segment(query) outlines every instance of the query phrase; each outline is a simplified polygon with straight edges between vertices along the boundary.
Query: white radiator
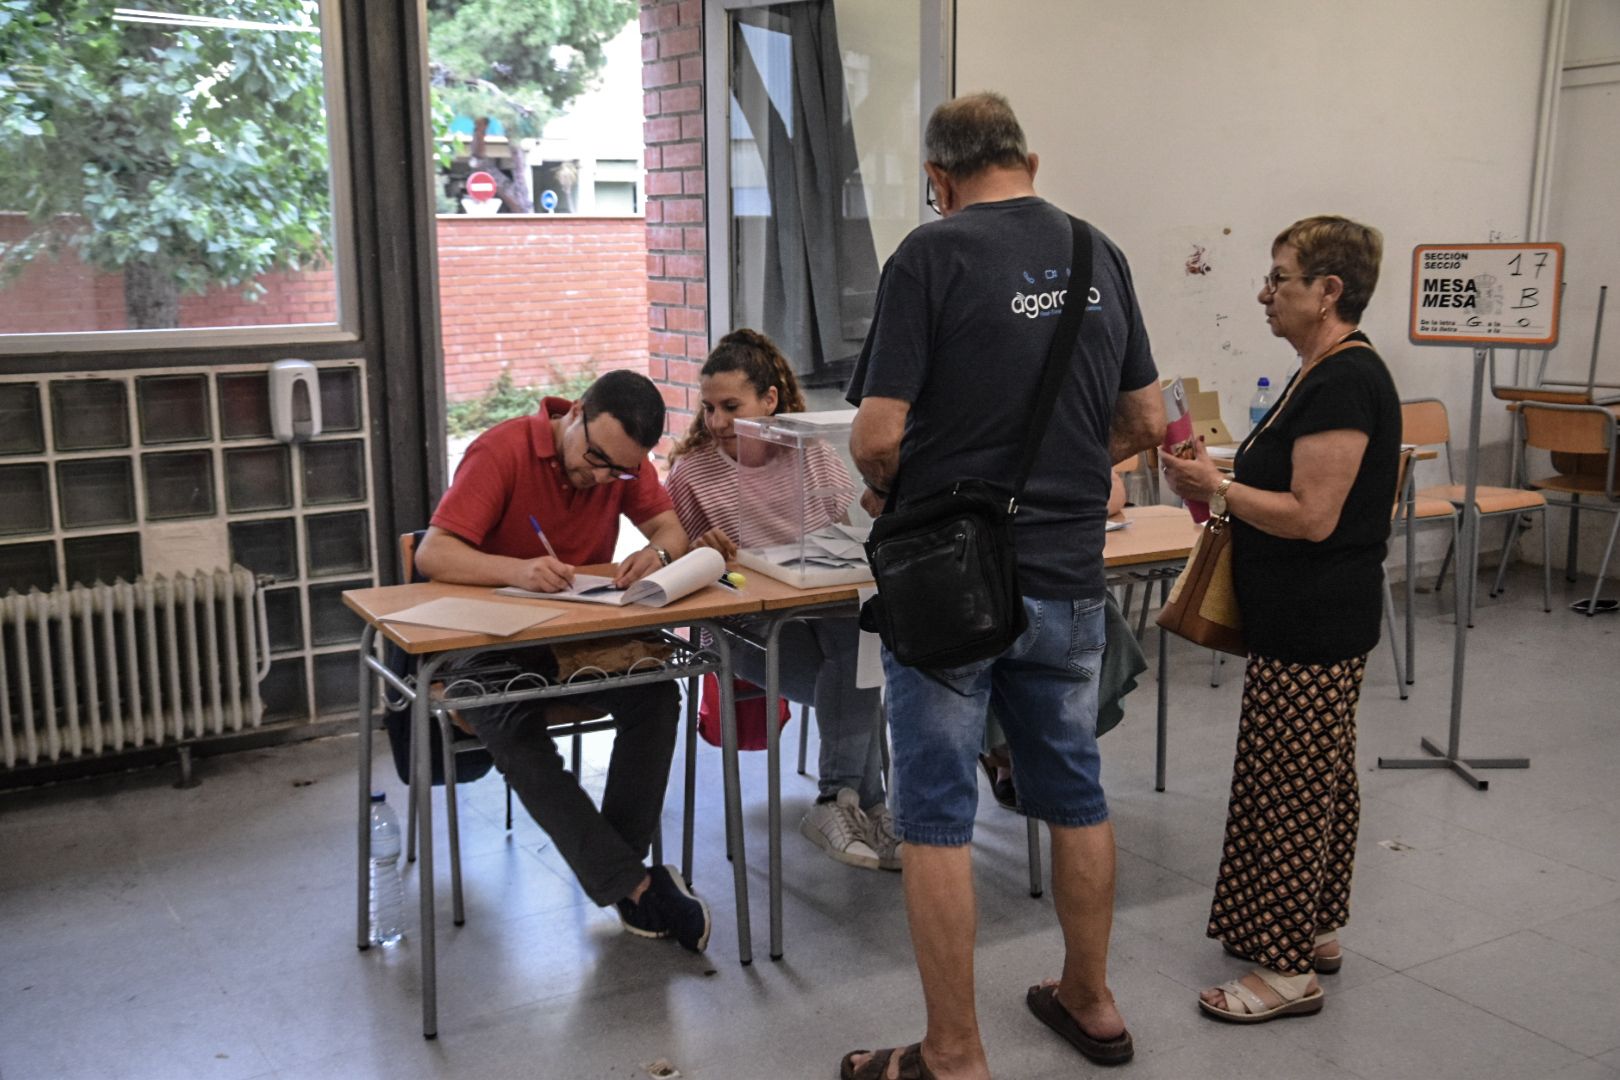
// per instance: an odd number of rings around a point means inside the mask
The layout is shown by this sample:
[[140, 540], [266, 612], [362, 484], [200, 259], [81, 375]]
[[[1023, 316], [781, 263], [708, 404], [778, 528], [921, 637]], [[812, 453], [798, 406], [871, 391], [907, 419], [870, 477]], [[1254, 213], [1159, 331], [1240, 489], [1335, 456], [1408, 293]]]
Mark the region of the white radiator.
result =
[[0, 599], [0, 767], [10, 769], [173, 744], [258, 727], [263, 710], [257, 687], [270, 665], [264, 600], [251, 571], [239, 568], [56, 589], [50, 592], [10, 593]]

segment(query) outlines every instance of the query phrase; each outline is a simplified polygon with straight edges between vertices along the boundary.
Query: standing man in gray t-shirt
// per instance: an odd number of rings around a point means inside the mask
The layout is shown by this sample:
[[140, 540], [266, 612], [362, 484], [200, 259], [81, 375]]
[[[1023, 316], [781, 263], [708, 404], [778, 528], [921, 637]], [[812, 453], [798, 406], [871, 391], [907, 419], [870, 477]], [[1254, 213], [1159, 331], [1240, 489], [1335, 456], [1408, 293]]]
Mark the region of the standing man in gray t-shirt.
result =
[[1073, 238], [1066, 214], [1034, 194], [1037, 162], [1007, 101], [997, 94], [975, 94], [952, 100], [933, 112], [925, 136], [931, 203], [944, 220], [913, 230], [884, 268], [872, 328], [851, 382], [849, 400], [860, 406], [850, 444], [869, 488], [864, 503], [876, 514], [893, 490], [901, 506], [965, 479], [1011, 482], [1057, 319], [1067, 301], [1088, 304], [1080, 338], [1020, 505], [1014, 532], [1028, 629], [1005, 654], [961, 668], [924, 673], [884, 656], [893, 757], [895, 826], [902, 839], [908, 914], [928, 1012], [925, 1038], [910, 1048], [847, 1055], [843, 1075], [863, 1078], [899, 1075], [989, 1077], [974, 1002], [973, 956], [976, 916], [969, 848], [978, 795], [976, 761], [992, 700], [1007, 734], [1021, 810], [1050, 824], [1053, 853], [1053, 892], [1066, 947], [1061, 980], [1030, 987], [1027, 1002], [1034, 1013], [1094, 1062], [1118, 1063], [1133, 1055], [1132, 1040], [1107, 986], [1106, 964], [1113, 905], [1115, 852], [1096, 748], [1097, 673], [1105, 642], [1102, 553], [1111, 466], [1161, 440], [1165, 417], [1156, 372], [1125, 258], [1107, 238], [1093, 229], [1093, 279], [1086, 296], [1069, 280]]

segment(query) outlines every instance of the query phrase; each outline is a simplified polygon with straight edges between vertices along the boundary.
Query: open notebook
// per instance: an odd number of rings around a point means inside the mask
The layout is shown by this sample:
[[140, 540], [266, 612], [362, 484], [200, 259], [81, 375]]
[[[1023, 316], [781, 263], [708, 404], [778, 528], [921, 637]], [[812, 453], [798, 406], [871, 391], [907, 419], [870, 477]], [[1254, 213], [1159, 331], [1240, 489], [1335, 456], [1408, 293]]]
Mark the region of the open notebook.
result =
[[624, 589], [614, 589], [611, 577], [576, 573], [572, 588], [558, 592], [536, 592], [513, 587], [497, 588], [496, 595], [538, 599], [574, 601], [618, 606], [632, 604], [661, 607], [716, 582], [725, 571], [725, 559], [714, 549], [698, 548]]

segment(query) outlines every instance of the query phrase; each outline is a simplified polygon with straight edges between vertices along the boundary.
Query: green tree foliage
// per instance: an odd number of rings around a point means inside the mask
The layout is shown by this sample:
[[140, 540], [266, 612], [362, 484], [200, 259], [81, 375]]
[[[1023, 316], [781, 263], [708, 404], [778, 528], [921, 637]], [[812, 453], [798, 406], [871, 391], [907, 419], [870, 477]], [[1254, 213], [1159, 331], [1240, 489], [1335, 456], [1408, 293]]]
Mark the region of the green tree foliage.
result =
[[518, 139], [538, 137], [547, 122], [596, 81], [605, 60], [603, 46], [636, 16], [637, 0], [428, 0], [429, 43], [434, 97], [448, 103], [455, 114], [499, 120], [512, 141], [518, 190], [508, 196], [524, 211], [533, 210]]
[[327, 256], [331, 205], [317, 0], [238, 0], [219, 8], [221, 26], [183, 15], [163, 24], [116, 19], [115, 0], [0, 0], [0, 208], [25, 212], [36, 226], [31, 236], [0, 250], [0, 274], [66, 246], [100, 269], [123, 273], [129, 325], [140, 329], [178, 325], [178, 295], [224, 285], [262, 293], [255, 279], [268, 271], [320, 264]]

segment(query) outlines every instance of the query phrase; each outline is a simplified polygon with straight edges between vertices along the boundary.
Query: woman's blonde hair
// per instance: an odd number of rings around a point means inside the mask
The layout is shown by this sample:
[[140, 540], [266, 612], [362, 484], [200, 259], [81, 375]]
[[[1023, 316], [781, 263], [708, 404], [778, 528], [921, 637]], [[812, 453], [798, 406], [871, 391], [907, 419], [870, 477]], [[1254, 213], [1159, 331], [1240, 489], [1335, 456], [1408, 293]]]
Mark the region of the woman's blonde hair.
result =
[[[773, 386], [777, 391], [777, 401], [773, 414], [805, 411], [805, 403], [801, 390], [786, 357], [768, 336], [749, 328], [739, 328], [724, 336], [708, 356], [700, 372], [701, 377], [740, 370], [757, 395], [764, 397]], [[687, 432], [669, 453], [671, 463], [681, 456], [703, 448], [714, 441], [699, 410]]]
[[1336, 306], [1339, 316], [1350, 323], [1358, 323], [1374, 291], [1378, 280], [1383, 249], [1382, 234], [1376, 229], [1336, 215], [1319, 215], [1297, 221], [1279, 233], [1272, 246], [1273, 252], [1285, 245], [1297, 249], [1302, 272], [1310, 277], [1337, 276], [1343, 283], [1343, 292]]

